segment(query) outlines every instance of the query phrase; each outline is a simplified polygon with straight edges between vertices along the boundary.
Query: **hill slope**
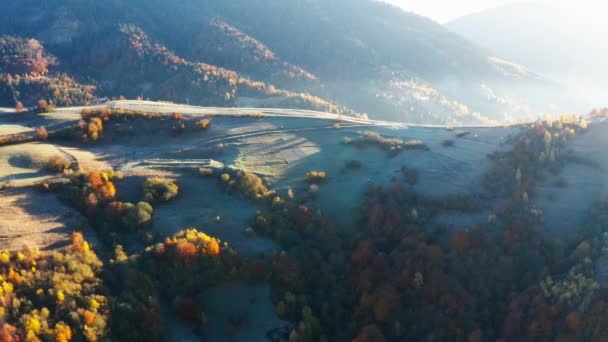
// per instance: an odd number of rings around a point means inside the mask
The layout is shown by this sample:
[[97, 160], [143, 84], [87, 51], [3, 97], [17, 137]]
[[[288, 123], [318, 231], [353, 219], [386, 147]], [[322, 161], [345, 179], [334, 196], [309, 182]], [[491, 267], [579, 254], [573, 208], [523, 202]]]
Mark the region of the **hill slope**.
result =
[[[284, 92], [275, 93], [273, 84], [289, 93], [306, 93], [297, 102], [304, 106], [326, 110], [334, 107], [330, 102], [354, 109], [357, 112], [368, 112], [374, 118], [445, 124], [488, 123], [497, 120], [528, 118], [538, 109], [546, 112], [558, 108], [531, 102], [528, 95], [533, 92], [556, 93], [550, 84], [509, 63], [497, 63], [497, 59], [490, 58], [485, 51], [430, 20], [372, 0], [338, 1], [298, 0], [298, 1], [149, 0], [10, 0], [4, 7], [8, 20], [0, 23], [0, 33], [39, 39], [60, 62], [58, 69], [84, 79], [94, 79], [102, 85], [99, 94], [117, 96], [139, 94], [154, 99], [170, 99], [207, 105], [223, 100], [209, 98], [213, 92], [202, 91], [202, 88], [214, 89], [216, 83], [202, 84], [190, 89], [193, 80], [184, 74], [195, 72], [196, 66], [206, 65], [226, 75], [224, 69], [235, 71], [243, 79], [264, 82], [272, 94], [231, 93], [227, 105], [246, 103], [274, 104], [278, 98], [295, 99]], [[137, 27], [155, 49], [138, 58], [149, 58], [140, 70], [132, 58], [123, 58], [133, 52], [117, 50], [133, 49], [124, 44], [122, 29], [125, 25]], [[182, 65], [178, 68], [155, 64], [167, 58], [167, 53], [178, 59]], [[324, 102], [325, 109], [316, 107], [311, 102]], [[101, 69], [96, 63], [105, 63]]]
[[[33, 316], [43, 322], [37, 336], [55, 336], [49, 327], [68, 325], [78, 342], [83, 334], [113, 341], [226, 341], [300, 340], [311, 341], [529, 340], [541, 333], [549, 340], [601, 341], [608, 331], [603, 319], [608, 298], [607, 209], [607, 123], [598, 109], [591, 124], [577, 117], [506, 127], [470, 127], [454, 130], [443, 127], [424, 127], [286, 109], [207, 108], [146, 101], [118, 101], [91, 108], [58, 108], [54, 113], [2, 113], [0, 127], [19, 125], [32, 130], [45, 124], [49, 129], [48, 140], [0, 146], [0, 186], [17, 187], [1, 190], [0, 248], [18, 251], [22, 243], [52, 250], [69, 243], [70, 233], [85, 223], [92, 228], [83, 230], [91, 243], [71, 249], [100, 255], [96, 283], [101, 295], [90, 301], [89, 292], [74, 292], [90, 268], [78, 266], [68, 254], [65, 267], [46, 268], [64, 260], [57, 252], [47, 259], [37, 257], [35, 269], [30, 262], [31, 250], [3, 255], [5, 286], [20, 297], [21, 310], [7, 310], [3, 331], [20, 337], [37, 333], [27, 324]], [[80, 133], [82, 119], [104, 131], [96, 142], [77, 135], [56, 134], [57, 121], [67, 121]], [[81, 172], [49, 170], [44, 162], [58, 153], [70, 156]], [[65, 298], [51, 294], [65, 288]], [[44, 182], [39, 191], [26, 188]]]

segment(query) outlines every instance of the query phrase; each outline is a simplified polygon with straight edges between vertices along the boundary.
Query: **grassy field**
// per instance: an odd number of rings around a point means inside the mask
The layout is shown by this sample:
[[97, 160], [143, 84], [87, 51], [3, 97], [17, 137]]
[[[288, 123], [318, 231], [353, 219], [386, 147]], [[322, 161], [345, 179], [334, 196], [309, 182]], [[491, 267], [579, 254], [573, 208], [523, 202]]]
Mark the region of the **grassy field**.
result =
[[[494, 165], [488, 154], [511, 149], [510, 139], [530, 129], [530, 125], [501, 127], [432, 127], [369, 121], [313, 112], [275, 109], [205, 108], [151, 102], [119, 101], [108, 105], [115, 108], [143, 111], [154, 114], [147, 118], [143, 115], [130, 120], [104, 120], [103, 137], [98, 141], [60, 139], [0, 147], [0, 184], [10, 188], [0, 190], [0, 249], [19, 250], [23, 244], [50, 250], [63, 247], [72, 230], [80, 229], [83, 216], [58, 200], [53, 194], [42, 192], [32, 187], [49, 181], [66, 180], [67, 176], [46, 170], [47, 162], [57, 154], [74, 159], [82, 171], [109, 170], [120, 171], [122, 178], [115, 181], [118, 201], [136, 203], [142, 200], [144, 180], [154, 177], [167, 178], [179, 186], [179, 194], [171, 201], [155, 204], [152, 222], [147, 228], [155, 242], [184, 229], [196, 228], [218, 238], [243, 256], [269, 258], [282, 253], [278, 243], [250, 228], [256, 213], [268, 211], [268, 204], [231, 190], [230, 180], [221, 182], [221, 176], [235, 177], [242, 171], [258, 176], [274, 200], [295, 197], [303, 207], [320, 208], [332, 227], [349, 235], [355, 231], [367, 193], [373, 186], [391, 189], [397, 181], [407, 187], [406, 195], [415, 196], [419, 204], [436, 203], [446, 210], [433, 216], [433, 224], [445, 225], [456, 229], [488, 222], [505, 202], [483, 193], [483, 175]], [[608, 156], [600, 146], [608, 145], [605, 133], [607, 123], [596, 123], [585, 133], [570, 140], [568, 145], [582, 160], [567, 163], [560, 175], [547, 175], [547, 180], [538, 186], [538, 194], [530, 200], [528, 209], [544, 211], [542, 227], [549, 236], [567, 236], [571, 227], [581, 223], [593, 202], [608, 195], [608, 180], [604, 171], [608, 166]], [[286, 325], [275, 314], [270, 298], [268, 280], [256, 285], [232, 283], [218, 286], [199, 294], [198, 300], [210, 305], [211, 336], [220, 341], [235, 319], [240, 328], [233, 332], [233, 340], [262, 340], [266, 332]], [[65, 124], [80, 121], [79, 108], [70, 108], [35, 117], [11, 118], [0, 134], [33, 128], [40, 123]], [[129, 253], [142, 248], [135, 235], [121, 241]], [[186, 340], [195, 338], [176, 324], [171, 336]], [[110, 254], [113, 246], [98, 242], [101, 252]], [[211, 121], [203, 130], [195, 125], [202, 117]], [[174, 111], [184, 115], [184, 119], [176, 120], [170, 117]], [[407, 142], [415, 142], [425, 148], [407, 148]], [[468, 200], [476, 204], [475, 210], [467, 211]], [[205, 168], [211, 175], [199, 175], [199, 168]], [[517, 177], [516, 173], [503, 176], [511, 181]], [[359, 140], [363, 136], [375, 138], [373, 142]], [[399, 213], [415, 217], [418, 213]], [[317, 177], [305, 177], [312, 171]]]

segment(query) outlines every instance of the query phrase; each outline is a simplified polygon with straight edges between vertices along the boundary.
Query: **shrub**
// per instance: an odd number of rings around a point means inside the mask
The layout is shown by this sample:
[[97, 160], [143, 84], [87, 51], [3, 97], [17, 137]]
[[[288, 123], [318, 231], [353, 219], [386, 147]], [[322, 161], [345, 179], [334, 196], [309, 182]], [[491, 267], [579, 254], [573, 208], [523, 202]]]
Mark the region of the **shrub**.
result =
[[210, 125], [210, 120], [206, 119], [202, 119], [196, 123], [196, 127], [200, 128], [201, 129], [207, 129]]
[[404, 143], [403, 148], [408, 149], [428, 150], [429, 149], [423, 141], [419, 140], [411, 140]]
[[102, 173], [99, 171], [93, 170], [95, 171], [90, 171], [87, 176], [87, 181], [90, 186], [95, 189], [97, 189], [103, 184], [104, 180], [103, 178], [102, 180]]
[[99, 194], [102, 199], [107, 201], [113, 199], [116, 195], [117, 191], [115, 186], [112, 182], [108, 181], [101, 185], [98, 190]]
[[[268, 196], [273, 193], [264, 185], [262, 179], [255, 174], [249, 172], [239, 171], [235, 176], [234, 180], [230, 180], [231, 177], [227, 174], [222, 174], [221, 178], [224, 182], [228, 184], [230, 190], [236, 191], [248, 198], [254, 200], [260, 200]], [[224, 175], [229, 176], [224, 178]]]
[[185, 118], [183, 114], [176, 113], [172, 113], [171, 118], [172, 120], [179, 121], [183, 121]]
[[195, 257], [197, 255], [198, 251], [196, 245], [195, 246], [192, 242], [185, 240], [181, 240], [176, 243], [175, 248], [177, 256], [181, 259], [191, 259]]
[[97, 116], [104, 121], [109, 119], [113, 113], [113, 112], [110, 108], [104, 107], [97, 112]]
[[123, 202], [113, 201], [108, 204], [105, 209], [106, 216], [112, 221], [114, 221], [117, 219], [122, 217], [125, 211], [125, 205]]
[[40, 127], [36, 129], [36, 135], [37, 139], [41, 140], [45, 140], [48, 139], [49, 135], [47, 129], [44, 127]]
[[111, 109], [107, 108], [103, 108], [99, 110], [93, 110], [89, 108], [83, 108], [80, 113], [82, 120], [78, 124], [79, 129], [82, 131], [83, 140], [87, 141], [88, 140], [95, 141], [99, 140], [102, 136], [104, 127], [103, 122], [109, 120], [113, 113]]
[[89, 120], [91, 117], [92, 119], [93, 114], [92, 110], [89, 108], [83, 108], [80, 113], [83, 120]]
[[65, 158], [58, 155], [54, 155], [56, 156], [51, 157], [47, 165], [47, 169], [57, 172], [62, 172], [67, 169], [70, 168], [71, 164], [70, 161]]
[[91, 118], [89, 124], [88, 122], [86, 133], [91, 140], [95, 141], [99, 139], [103, 129], [103, 125], [102, 120], [98, 117], [93, 117], [95, 118]]
[[206, 177], [213, 176], [215, 172], [214, 169], [210, 168], [199, 168], [199, 175]]
[[220, 176], [220, 180], [225, 183], [226, 183], [230, 182], [231, 178], [231, 176], [230, 175], [226, 173], [222, 173]]
[[371, 145], [376, 145], [392, 153], [397, 153], [404, 149], [429, 149], [421, 140], [413, 140], [405, 142], [401, 139], [397, 138], [386, 138], [376, 132], [370, 131], [359, 132], [359, 137], [355, 139], [344, 138], [343, 143], [348, 144], [353, 144], [360, 148], [366, 148]]
[[37, 104], [37, 110], [41, 112], [47, 112], [49, 109], [49, 105], [47, 101], [43, 99], [40, 99]]
[[323, 171], [311, 171], [307, 173], [306, 172], [305, 179], [310, 183], [320, 183], [325, 181], [326, 179], [326, 173]]
[[88, 191], [90, 191], [90, 195], [94, 195], [98, 199], [105, 201], [112, 200], [116, 195], [117, 191], [115, 185], [111, 181], [111, 179], [116, 178], [116, 174], [112, 171], [107, 171], [103, 172], [97, 171], [92, 171], [87, 174]]
[[152, 222], [153, 208], [149, 203], [145, 202], [140, 202], [136, 205], [129, 203], [125, 203], [122, 210], [123, 211], [122, 224], [128, 229], [134, 231], [139, 229], [148, 225]]
[[160, 177], [156, 177], [145, 180], [143, 187], [144, 197], [144, 201], [151, 203], [166, 202], [174, 198], [178, 195], [179, 189], [178, 185], [172, 181], [168, 179], [158, 178]]

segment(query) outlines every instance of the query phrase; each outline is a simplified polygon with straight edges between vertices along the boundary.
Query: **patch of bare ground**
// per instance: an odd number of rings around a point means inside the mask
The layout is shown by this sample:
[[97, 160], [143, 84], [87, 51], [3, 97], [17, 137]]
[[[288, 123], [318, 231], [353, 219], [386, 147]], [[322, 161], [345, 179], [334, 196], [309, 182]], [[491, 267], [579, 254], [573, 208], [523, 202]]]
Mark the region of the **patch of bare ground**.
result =
[[82, 222], [82, 217], [78, 212], [64, 205], [52, 194], [43, 193], [34, 189], [8, 189], [0, 192], [0, 250], [20, 250], [26, 245], [32, 248], [38, 248], [42, 250], [55, 250], [63, 247], [69, 243], [71, 233], [79, 228]]

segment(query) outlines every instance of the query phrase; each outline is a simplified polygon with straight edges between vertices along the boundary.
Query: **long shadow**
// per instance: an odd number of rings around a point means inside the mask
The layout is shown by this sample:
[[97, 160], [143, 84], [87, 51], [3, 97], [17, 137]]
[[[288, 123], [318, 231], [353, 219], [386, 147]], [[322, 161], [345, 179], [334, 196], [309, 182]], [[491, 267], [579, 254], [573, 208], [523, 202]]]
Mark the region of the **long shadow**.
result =
[[10, 181], [26, 179], [31, 178], [35, 178], [48, 175], [44, 172], [39, 171], [35, 172], [32, 172], [22, 173], [0, 177], [0, 182], [10, 182]]

